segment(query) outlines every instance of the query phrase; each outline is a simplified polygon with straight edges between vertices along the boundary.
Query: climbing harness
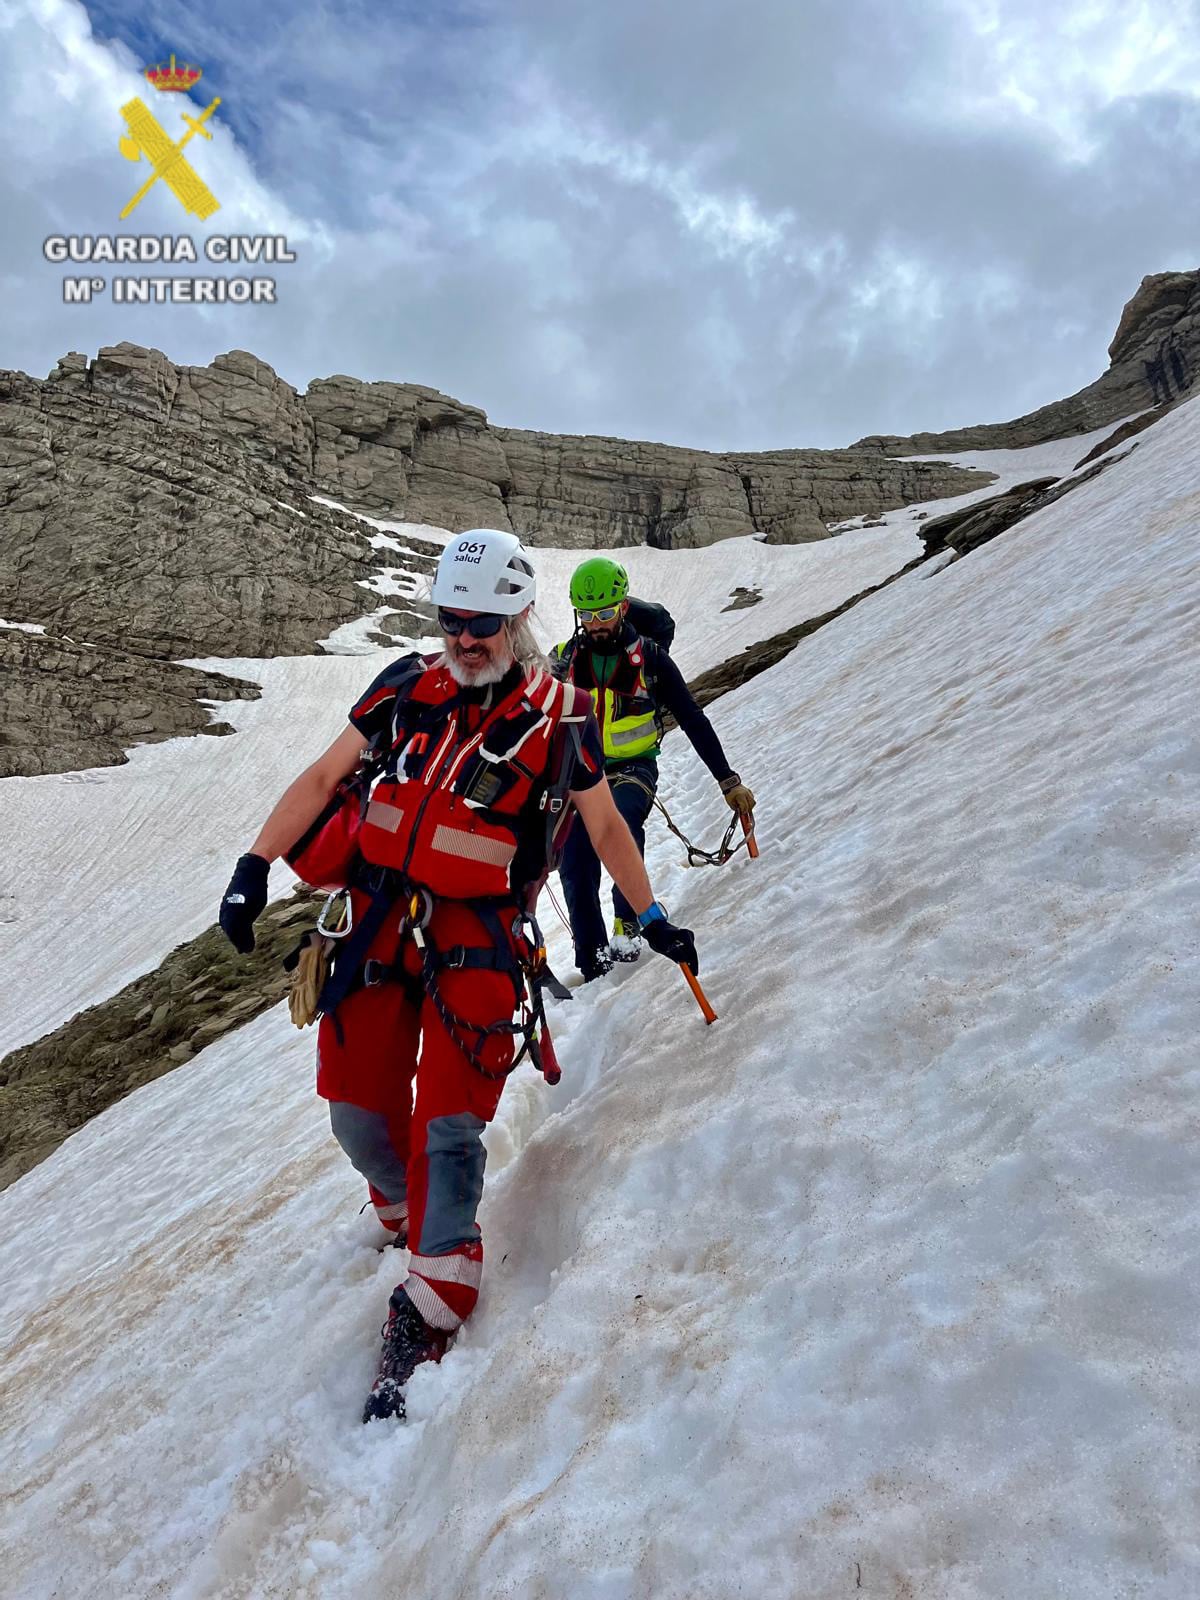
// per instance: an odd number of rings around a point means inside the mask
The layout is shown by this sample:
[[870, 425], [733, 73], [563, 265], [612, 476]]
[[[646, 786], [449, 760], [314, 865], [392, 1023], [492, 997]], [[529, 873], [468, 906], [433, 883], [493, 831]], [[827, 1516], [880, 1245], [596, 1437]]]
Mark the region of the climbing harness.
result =
[[[288, 856], [300, 875], [319, 852], [321, 879], [340, 875], [347, 888], [329, 897], [318, 924], [288, 961], [294, 969], [292, 1015], [298, 1027], [327, 1015], [341, 1039], [337, 1008], [355, 990], [385, 982], [401, 982], [414, 1002], [425, 995], [466, 1060], [486, 1078], [506, 1077], [528, 1054], [551, 1084], [561, 1076], [545, 1014], [544, 993], [571, 998], [547, 965], [544, 938], [533, 914], [538, 891], [559, 856], [571, 818], [570, 785], [587, 716], [587, 696], [541, 672], [501, 699], [473, 734], [458, 733], [458, 695], [431, 701], [419, 658], [410, 658], [398, 689], [387, 751], [368, 748], [361, 766]], [[515, 1017], [479, 1025], [450, 1008], [440, 978], [446, 969], [503, 971], [513, 984]], [[464, 906], [479, 919], [489, 944], [438, 949], [429, 926], [437, 903]], [[499, 1071], [488, 1065], [484, 1054], [492, 1037], [506, 1034], [521, 1042], [512, 1062]], [[393, 960], [379, 961], [369, 951], [398, 907], [397, 946]], [[418, 873], [444, 882], [448, 891], [436, 894], [413, 878]], [[419, 953], [419, 971], [404, 962], [409, 940]], [[529, 805], [540, 822], [522, 825]], [[329, 835], [334, 849], [322, 850]]]

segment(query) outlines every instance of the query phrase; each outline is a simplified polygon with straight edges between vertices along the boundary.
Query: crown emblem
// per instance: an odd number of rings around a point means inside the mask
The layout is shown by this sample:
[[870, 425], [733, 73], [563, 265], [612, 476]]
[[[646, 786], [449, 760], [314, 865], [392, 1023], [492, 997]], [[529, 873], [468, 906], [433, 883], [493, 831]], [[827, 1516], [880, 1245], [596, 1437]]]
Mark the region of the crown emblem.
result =
[[176, 56], [172, 54], [168, 63], [159, 63], [145, 68], [144, 75], [148, 82], [157, 90], [186, 93], [198, 82], [202, 75], [202, 69], [186, 63], [176, 65]]

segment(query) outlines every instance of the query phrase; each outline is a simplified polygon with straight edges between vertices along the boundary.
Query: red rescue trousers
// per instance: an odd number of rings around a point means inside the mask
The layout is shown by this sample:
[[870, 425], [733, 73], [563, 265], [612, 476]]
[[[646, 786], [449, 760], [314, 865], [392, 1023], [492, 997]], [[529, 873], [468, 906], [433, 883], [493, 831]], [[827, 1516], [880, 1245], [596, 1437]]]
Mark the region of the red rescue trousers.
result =
[[[372, 1201], [384, 1225], [409, 1235], [410, 1270], [401, 1287], [428, 1324], [447, 1331], [457, 1328], [476, 1304], [482, 1269], [482, 1238], [476, 1219], [486, 1158], [481, 1135], [495, 1113], [517, 1047], [512, 1033], [495, 1033], [480, 1047], [474, 1033], [465, 1036], [493, 1077], [471, 1064], [420, 984], [421, 956], [411, 934], [400, 936], [401, 907], [395, 907], [372, 944], [368, 957], [392, 967], [400, 957], [409, 982], [399, 977], [352, 991], [319, 1028], [317, 1093], [329, 1101], [333, 1131], [357, 1169], [368, 1179]], [[512, 1020], [520, 1000], [513, 976], [504, 969], [442, 967], [436, 987], [447, 1010], [476, 1027]], [[492, 940], [480, 917], [465, 904], [438, 900], [425, 936], [443, 953], [457, 947], [492, 949]], [[499, 916], [515, 962], [514, 909]], [[356, 893], [354, 911], [357, 922], [367, 901]]]

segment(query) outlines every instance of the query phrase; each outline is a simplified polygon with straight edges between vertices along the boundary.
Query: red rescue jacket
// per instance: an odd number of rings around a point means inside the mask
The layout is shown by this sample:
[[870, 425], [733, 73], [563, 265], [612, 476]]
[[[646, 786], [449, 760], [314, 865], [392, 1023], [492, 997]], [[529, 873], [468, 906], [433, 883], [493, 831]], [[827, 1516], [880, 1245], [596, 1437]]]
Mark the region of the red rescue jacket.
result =
[[529, 673], [470, 730], [459, 688], [447, 668], [426, 661], [397, 697], [390, 749], [368, 767], [369, 788], [365, 793], [350, 779], [329, 815], [287, 857], [300, 877], [325, 889], [346, 883], [358, 854], [371, 864], [395, 869], [410, 881], [448, 899], [505, 898], [542, 873], [546, 852], [546, 820], [538, 815], [537, 804], [545, 795], [556, 730], [564, 719], [582, 724], [588, 712], [588, 698], [541, 669]]

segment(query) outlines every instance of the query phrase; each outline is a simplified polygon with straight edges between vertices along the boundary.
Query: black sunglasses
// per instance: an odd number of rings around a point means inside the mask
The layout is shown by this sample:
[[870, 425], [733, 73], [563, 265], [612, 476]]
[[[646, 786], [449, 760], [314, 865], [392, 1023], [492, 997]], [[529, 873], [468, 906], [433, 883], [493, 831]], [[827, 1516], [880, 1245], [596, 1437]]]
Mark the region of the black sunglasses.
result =
[[465, 631], [469, 631], [473, 638], [480, 640], [491, 638], [501, 630], [506, 620], [504, 616], [492, 613], [481, 613], [466, 617], [459, 616], [440, 607], [437, 614], [439, 626], [444, 633], [451, 637], [457, 638]]

